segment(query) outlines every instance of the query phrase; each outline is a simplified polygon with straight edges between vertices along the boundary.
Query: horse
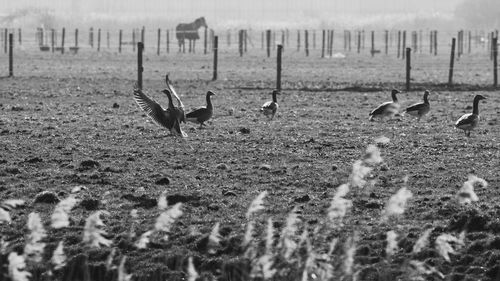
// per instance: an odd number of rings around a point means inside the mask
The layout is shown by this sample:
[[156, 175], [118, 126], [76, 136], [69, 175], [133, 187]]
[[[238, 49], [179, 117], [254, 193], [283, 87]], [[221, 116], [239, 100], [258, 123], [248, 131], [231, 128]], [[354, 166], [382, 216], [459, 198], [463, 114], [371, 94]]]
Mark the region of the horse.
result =
[[195, 40], [199, 39], [198, 29], [202, 26], [206, 28], [207, 26], [206, 22], [204, 17], [200, 17], [191, 23], [181, 23], [176, 26], [176, 37], [178, 41], [179, 47], [179, 52], [181, 52], [181, 46], [182, 48], [182, 52], [185, 52], [185, 39], [189, 40], [189, 52], [194, 51]]

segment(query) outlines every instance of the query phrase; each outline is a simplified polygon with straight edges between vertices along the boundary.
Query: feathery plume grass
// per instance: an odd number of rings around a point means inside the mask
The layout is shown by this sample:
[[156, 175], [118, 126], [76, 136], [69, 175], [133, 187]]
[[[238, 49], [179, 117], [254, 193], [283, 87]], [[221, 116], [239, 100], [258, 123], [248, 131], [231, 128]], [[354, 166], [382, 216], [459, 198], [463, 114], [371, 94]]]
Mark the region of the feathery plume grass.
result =
[[356, 249], [356, 244], [358, 239], [358, 235], [356, 231], [353, 236], [349, 237], [345, 244], [345, 256], [343, 265], [344, 271], [344, 272], [347, 276], [351, 276], [353, 272], [354, 261], [354, 257]]
[[418, 253], [423, 249], [428, 246], [429, 242], [429, 238], [432, 231], [432, 228], [428, 228], [430, 229], [425, 230], [421, 236], [420, 236], [416, 242], [413, 247], [412, 253]]
[[106, 259], [105, 266], [106, 264], [106, 271], [109, 271], [117, 267], [113, 265], [113, 260], [116, 252], [116, 248], [113, 247], [108, 255]]
[[335, 238], [331, 240], [329, 244], [329, 249], [327, 255], [330, 256], [332, 255], [336, 247], [338, 242], [338, 238]]
[[187, 280], [190, 281], [196, 281], [196, 280], [199, 276], [198, 272], [197, 272], [195, 267], [193, 263], [193, 258], [190, 256], [188, 259], [188, 266], [187, 270], [188, 276]]
[[26, 271], [25, 270], [26, 266], [25, 259], [22, 255], [19, 255], [15, 252], [11, 252], [8, 257], [9, 264], [8, 265], [8, 272], [9, 276], [12, 280], [13, 281], [28, 281], [30, 276], [32, 274]]
[[246, 227], [245, 233], [242, 244], [243, 247], [246, 247], [252, 242], [253, 238], [254, 226], [255, 222], [252, 220], [247, 222]]
[[395, 231], [391, 230], [392, 231], [388, 231], [386, 235], [387, 235], [386, 242], [387, 240], [386, 252], [386, 256], [389, 257], [390, 257], [395, 254], [398, 248], [397, 241], [397, 234]]
[[462, 248], [460, 247], [465, 246], [464, 239], [465, 232], [461, 232], [463, 233], [458, 238], [450, 234], [445, 234], [447, 233], [442, 234], [436, 238], [435, 242], [435, 246], [437, 251], [446, 261], [450, 262], [450, 258], [449, 254], [456, 254], [456, 251], [450, 243], [456, 244], [455, 245], [457, 249]]
[[459, 203], [463, 205], [478, 201], [479, 199], [475, 192], [474, 191], [474, 186], [477, 182], [478, 183], [484, 188], [488, 187], [488, 183], [483, 179], [473, 175], [469, 175], [467, 180], [463, 185], [459, 191], [457, 195]]
[[76, 204], [78, 201], [72, 194], [65, 199], [61, 201], [57, 204], [53, 213], [51, 217], [51, 226], [56, 229], [57, 229], [69, 226], [69, 214], [71, 210]]
[[342, 226], [342, 219], [346, 216], [347, 212], [352, 205], [352, 201], [344, 198], [347, 194], [349, 192], [349, 188], [348, 184], [341, 184], [337, 189], [336, 193], [333, 198], [328, 209], [327, 215], [331, 223], [338, 226]]
[[168, 240], [168, 234], [172, 228], [173, 224], [183, 213], [181, 209], [182, 205], [183, 204], [179, 202], [166, 211], [162, 212], [158, 218], [157, 219], [155, 225], [155, 230], [158, 231], [162, 231], [167, 233], [163, 238], [164, 240]]
[[162, 210], [166, 210], [168, 206], [168, 204], [166, 196], [166, 191], [163, 191], [158, 200], [158, 209]]
[[285, 259], [289, 259], [297, 247], [297, 242], [294, 240], [298, 229], [298, 224], [300, 220], [297, 213], [297, 208], [295, 207], [289, 214], [286, 220], [286, 225], [283, 229], [281, 233], [281, 240], [279, 241], [278, 248], [282, 249], [282, 254]]
[[271, 255], [272, 253], [273, 244], [274, 240], [274, 231], [273, 222], [271, 218], [268, 218], [267, 223], [266, 232], [265, 249], [265, 253]]
[[362, 160], [359, 160], [355, 161], [352, 167], [352, 171], [350, 175], [350, 186], [362, 188], [366, 183], [365, 177], [372, 171], [372, 168], [364, 165], [364, 163]]
[[381, 156], [381, 153], [379, 149], [376, 145], [372, 144], [369, 144], [367, 147], [364, 161], [365, 163], [366, 164], [371, 165], [375, 165], [379, 164], [384, 161], [383, 160]]
[[395, 216], [402, 215], [404, 212], [407, 202], [407, 200], [411, 198], [412, 194], [410, 190], [409, 191], [406, 187], [402, 187], [404, 188], [399, 189], [397, 193], [392, 196], [391, 197], [386, 204], [386, 206], [382, 214], [382, 218], [383, 220], [387, 220], [390, 216]]
[[54, 269], [56, 270], [60, 269], [65, 265], [66, 261], [66, 255], [64, 254], [63, 243], [61, 240], [58, 244], [58, 245], [54, 251], [51, 259], [51, 263], [54, 265]]
[[218, 221], [213, 228], [209, 236], [208, 241], [208, 246], [209, 248], [208, 252], [212, 254], [215, 254], [215, 248], [218, 247], [222, 238], [222, 237], [220, 234], [220, 224]]
[[147, 248], [147, 244], [151, 241], [150, 240], [149, 238], [153, 231], [147, 231], [142, 234], [139, 239], [134, 245], [139, 249], [143, 249]]
[[409, 263], [410, 267], [410, 280], [427, 280], [423, 278], [421, 278], [421, 275], [427, 275], [434, 274], [438, 275], [441, 279], [445, 278], [444, 274], [440, 272], [434, 267], [428, 265], [423, 262], [415, 260], [411, 260]]
[[127, 274], [125, 270], [125, 266], [126, 256], [124, 256], [121, 260], [120, 264], [118, 268], [118, 281], [129, 281], [132, 279], [132, 275], [134, 274]]
[[132, 221], [130, 227], [129, 234], [129, 238], [132, 239], [136, 236], [136, 228], [139, 223], [138, 220], [138, 213], [137, 209], [132, 209], [130, 212], [130, 216]]
[[45, 245], [46, 244], [40, 241], [47, 236], [42, 224], [40, 216], [38, 213], [30, 213], [28, 217], [28, 221], [27, 226], [30, 232], [28, 235], [27, 241], [24, 250], [24, 257], [35, 262], [39, 262], [42, 261], [42, 256]]
[[247, 220], [251, 220], [250, 219], [252, 215], [253, 214], [259, 211], [264, 209], [264, 205], [263, 207], [264, 202], [264, 198], [267, 194], [268, 193], [267, 191], [263, 191], [253, 200], [250, 206], [247, 211], [246, 216]]
[[0, 225], [3, 222], [7, 222], [9, 225], [11, 222], [11, 217], [8, 211], [7, 211], [2, 208], [0, 208]]
[[103, 222], [100, 217], [101, 214], [109, 215], [109, 212], [105, 211], [96, 211], [90, 215], [87, 219], [84, 227], [83, 240], [84, 243], [91, 247], [95, 247], [99, 248], [101, 245], [108, 246], [112, 245], [112, 241], [102, 236], [106, 234], [106, 231], [99, 228], [100, 227], [105, 226]]

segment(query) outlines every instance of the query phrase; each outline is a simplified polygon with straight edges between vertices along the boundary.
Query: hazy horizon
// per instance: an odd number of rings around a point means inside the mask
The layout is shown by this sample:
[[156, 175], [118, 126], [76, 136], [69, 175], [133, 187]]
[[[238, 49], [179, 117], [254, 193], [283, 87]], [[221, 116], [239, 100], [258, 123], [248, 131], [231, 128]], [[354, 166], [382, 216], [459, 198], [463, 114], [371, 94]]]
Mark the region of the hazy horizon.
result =
[[208, 0], [204, 1], [192, 0], [175, 1], [153, 0], [144, 1], [132, 0], [28, 0], [7, 1], [3, 0], [4, 16], [15, 13], [23, 9], [39, 9], [48, 11], [56, 16], [77, 21], [89, 21], [93, 19], [114, 19], [118, 21], [149, 19], [163, 20], [169, 22], [187, 22], [201, 16], [205, 17], [210, 26], [245, 25], [264, 25], [296, 23], [303, 25], [321, 25], [322, 23], [341, 22], [351, 25], [359, 25], [368, 24], [375, 19], [379, 21], [387, 20], [389, 25], [395, 19], [401, 18], [430, 17], [447, 18], [452, 17], [454, 10], [464, 0], [422, 0], [418, 1], [400, 0], [336, 0], [332, 1], [318, 0], [303, 1], [273, 0], [234, 1], [230, 0]]

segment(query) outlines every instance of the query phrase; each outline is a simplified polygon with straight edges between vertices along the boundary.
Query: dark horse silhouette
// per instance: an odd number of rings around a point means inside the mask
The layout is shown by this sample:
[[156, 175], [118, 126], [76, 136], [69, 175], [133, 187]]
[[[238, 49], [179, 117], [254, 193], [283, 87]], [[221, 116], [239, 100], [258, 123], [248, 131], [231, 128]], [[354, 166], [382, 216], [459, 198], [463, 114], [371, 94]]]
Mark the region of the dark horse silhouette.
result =
[[207, 27], [207, 25], [204, 17], [200, 17], [191, 23], [181, 23], [176, 26], [176, 37], [178, 41], [179, 47], [179, 52], [181, 52], [181, 47], [183, 52], [185, 52], [185, 39], [189, 40], [189, 52], [194, 51], [195, 40], [199, 39], [198, 29], [203, 26], [203, 27]]

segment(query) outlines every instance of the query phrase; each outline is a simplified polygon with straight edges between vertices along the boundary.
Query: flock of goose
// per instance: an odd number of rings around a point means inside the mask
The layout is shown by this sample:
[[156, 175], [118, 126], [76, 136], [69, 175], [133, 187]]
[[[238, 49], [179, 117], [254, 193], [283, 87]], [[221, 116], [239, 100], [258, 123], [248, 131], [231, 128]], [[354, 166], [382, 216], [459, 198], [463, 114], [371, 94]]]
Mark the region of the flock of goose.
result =
[[[206, 105], [186, 114], [185, 115], [184, 106], [167, 75], [165, 80], [167, 88], [162, 91], [168, 97], [168, 107], [165, 109], [152, 99], [147, 96], [143, 91], [136, 86], [134, 89], [134, 99], [141, 109], [155, 122], [159, 125], [166, 128], [173, 134], [183, 137], [187, 137], [187, 134], [180, 128], [180, 123], [188, 121], [199, 124], [201, 129], [205, 124], [213, 115], [213, 106], [211, 102], [211, 96], [216, 95], [211, 91], [206, 92]], [[418, 121], [430, 111], [430, 104], [428, 98], [430, 92], [426, 90], [423, 96], [423, 101], [409, 106], [400, 114], [400, 105], [397, 98], [397, 94], [402, 93], [394, 88], [391, 93], [392, 101], [384, 102], [374, 109], [369, 114], [369, 120], [373, 121], [377, 119], [393, 118], [400, 115], [408, 114], [416, 117]], [[474, 97], [472, 113], [468, 113], [461, 116], [455, 123], [455, 127], [464, 131], [466, 136], [470, 137], [471, 131], [477, 127], [479, 122], [479, 110], [478, 106], [480, 101], [487, 98], [479, 94]], [[263, 104], [260, 110], [268, 119], [272, 120], [279, 108], [277, 98], [279, 91], [275, 90], [272, 93], [272, 100]], [[172, 94], [177, 101], [177, 106], [174, 105]]]
[[[455, 127], [464, 131], [466, 136], [470, 137], [471, 131], [477, 127], [479, 122], [479, 102], [487, 98], [479, 94], [474, 97], [473, 104], [473, 109], [472, 113], [468, 113], [461, 116], [455, 123]], [[387, 117], [392, 118], [395, 116], [402, 116], [399, 112], [400, 106], [398, 102], [397, 95], [400, 91], [393, 89], [391, 93], [392, 100], [381, 104], [369, 113], [369, 120], [372, 121], [376, 118], [383, 119]], [[423, 102], [413, 104], [405, 109], [402, 114], [408, 114], [417, 117], [419, 122], [430, 110], [430, 104], [428, 98], [430, 92], [426, 90], [423, 96]]]

